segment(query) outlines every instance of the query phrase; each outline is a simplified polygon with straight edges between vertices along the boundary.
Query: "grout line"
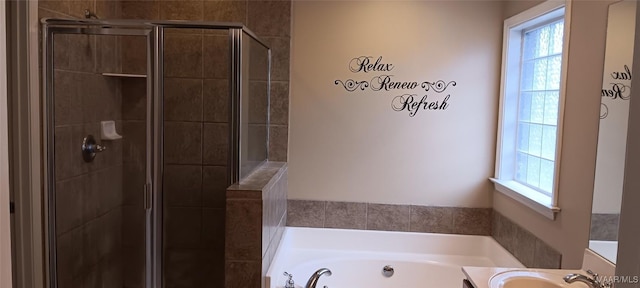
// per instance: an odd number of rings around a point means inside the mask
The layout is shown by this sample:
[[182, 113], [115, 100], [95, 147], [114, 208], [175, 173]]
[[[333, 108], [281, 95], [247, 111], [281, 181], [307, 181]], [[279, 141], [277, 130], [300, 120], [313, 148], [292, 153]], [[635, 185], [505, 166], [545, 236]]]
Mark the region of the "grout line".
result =
[[364, 230], [367, 230], [369, 225], [369, 219], [368, 215], [369, 211], [369, 203], [366, 202], [365, 205], [365, 225]]
[[326, 228], [326, 213], [328, 201], [323, 201], [323, 206], [322, 223], [322, 227], [325, 228]]

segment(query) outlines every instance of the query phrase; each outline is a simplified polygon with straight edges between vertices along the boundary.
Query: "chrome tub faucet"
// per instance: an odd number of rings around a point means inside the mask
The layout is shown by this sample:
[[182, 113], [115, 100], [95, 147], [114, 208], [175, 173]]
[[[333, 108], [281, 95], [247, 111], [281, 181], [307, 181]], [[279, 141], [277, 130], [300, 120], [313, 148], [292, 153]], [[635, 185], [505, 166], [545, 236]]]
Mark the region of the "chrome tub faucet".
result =
[[321, 268], [312, 274], [305, 287], [306, 288], [316, 288], [317, 283], [319, 280], [320, 276], [327, 274], [327, 276], [331, 276], [332, 274], [332, 272], [327, 268]]

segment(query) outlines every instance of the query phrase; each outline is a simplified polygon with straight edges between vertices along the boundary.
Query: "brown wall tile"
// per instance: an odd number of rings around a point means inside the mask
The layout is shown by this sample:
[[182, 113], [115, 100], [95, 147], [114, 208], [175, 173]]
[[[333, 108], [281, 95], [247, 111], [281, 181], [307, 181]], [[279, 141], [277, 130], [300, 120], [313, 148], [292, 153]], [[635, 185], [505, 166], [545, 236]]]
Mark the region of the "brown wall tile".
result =
[[248, 27], [251, 27], [255, 33], [263, 37], [268, 36], [278, 36], [289, 37], [291, 29], [291, 1], [249, 1], [248, 10]]
[[85, 13], [85, 9], [89, 9], [91, 11], [95, 11], [95, 1], [87, 0], [69, 0], [69, 14], [74, 17], [77, 18], [84, 18]]
[[137, 254], [143, 253], [145, 245], [146, 214], [144, 209], [140, 206], [126, 205], [122, 207], [122, 218], [125, 220], [122, 224], [122, 235], [123, 247], [128, 247], [133, 248], [130, 250], [135, 250], [134, 247], [141, 251]]
[[262, 279], [261, 277], [262, 263], [261, 265], [261, 259], [256, 261], [246, 261], [242, 262], [238, 261], [228, 261], [225, 266], [226, 275], [225, 288], [234, 288], [261, 287], [261, 283]]
[[203, 1], [188, 1], [160, 1], [161, 19], [182, 20], [192, 20], [197, 21], [203, 19]]
[[117, 0], [94, 0], [95, 4], [95, 12], [100, 18], [105, 19], [120, 19], [121, 11], [122, 13], [121, 6], [121, 1]]
[[410, 207], [409, 205], [397, 205], [375, 204], [367, 204], [367, 230], [374, 230], [397, 231], [409, 231]]
[[166, 165], [164, 169], [163, 192], [165, 196], [164, 200], [166, 205], [173, 207], [180, 206], [200, 207], [202, 202], [203, 178], [203, 170], [202, 166], [196, 165]]
[[79, 74], [79, 93], [83, 100], [84, 123], [104, 121], [105, 120], [119, 120], [122, 118], [121, 109], [122, 104], [120, 95], [118, 92], [119, 84], [115, 78], [105, 77], [98, 74], [84, 74]]
[[535, 257], [535, 246], [536, 238], [533, 234], [522, 228], [516, 225], [516, 232], [513, 236], [515, 245], [514, 250], [510, 252], [523, 264], [527, 267], [532, 267]]
[[68, 46], [69, 60], [69, 69], [74, 71], [83, 72], [95, 72], [95, 62], [96, 50], [95, 35], [79, 35], [68, 35], [69, 42]]
[[69, 6], [70, 2], [69, 1], [47, 0], [40, 0], [42, 1], [38, 1], [38, 7], [67, 14], [68, 14], [69, 10]]
[[618, 226], [619, 222], [620, 214], [608, 214], [594, 213], [591, 215], [590, 236], [590, 240], [598, 240], [613, 241], [617, 241], [618, 237]]
[[274, 81], [271, 83], [270, 116], [270, 123], [278, 125], [288, 125], [289, 121], [288, 114], [289, 116], [289, 82], [284, 82]]
[[120, 130], [123, 136], [122, 142], [123, 148], [123, 164], [130, 164], [138, 169], [138, 171], [142, 171], [142, 167], [145, 167], [146, 162], [146, 128], [147, 130], [146, 123], [141, 121], [123, 121], [122, 129]]
[[227, 260], [254, 260], [259, 261], [261, 258], [262, 216], [263, 210], [261, 200], [228, 200], [226, 208], [226, 232], [225, 251]]
[[322, 201], [298, 200], [287, 200], [287, 226], [296, 227], [313, 227], [320, 228], [324, 227], [325, 210], [326, 202]]
[[202, 204], [204, 207], [215, 208], [224, 208], [226, 204], [225, 199], [225, 195], [228, 184], [228, 168], [225, 166], [203, 166], [203, 187]]
[[269, 153], [268, 157], [270, 161], [286, 162], [288, 158], [288, 126], [271, 125], [269, 133]]
[[333, 202], [329, 201], [326, 203], [325, 220], [324, 227], [329, 228], [359, 229], [366, 229], [366, 203], [342, 202]]
[[410, 231], [415, 232], [442, 233], [453, 233], [453, 209], [449, 207], [435, 207], [415, 206], [411, 206], [410, 227]]
[[202, 217], [203, 221], [202, 231], [203, 243], [206, 249], [214, 251], [219, 257], [220, 261], [224, 261], [225, 241], [225, 208], [220, 209], [218, 208], [214, 209], [204, 208]]
[[165, 122], [164, 133], [165, 143], [164, 150], [165, 164], [202, 164], [203, 137], [202, 132], [202, 123], [172, 122]]
[[160, 1], [121, 1], [121, 17], [124, 19], [144, 19], [155, 20], [160, 19]]
[[476, 235], [491, 235], [491, 216], [492, 208], [455, 208], [453, 214], [453, 233], [459, 234]]
[[[202, 35], [196, 35], [167, 33], [165, 37], [164, 48], [165, 55], [164, 60], [164, 69], [165, 77], [178, 77], [197, 78], [202, 77], [203, 65], [203, 42]], [[162, 5], [173, 5], [174, 1], [164, 1]], [[195, 3], [188, 1], [182, 1], [181, 3]]]
[[78, 83], [77, 81], [78, 77], [76, 73], [60, 70], [56, 70], [54, 73], [54, 91], [55, 113], [55, 126], [74, 124], [79, 124], [83, 123], [83, 115], [82, 106], [83, 100], [81, 95], [79, 95], [77, 87]]
[[271, 77], [271, 81], [289, 81], [289, 77], [290, 49], [290, 38], [276, 37], [263, 37], [262, 39], [269, 45], [272, 50]]
[[514, 251], [515, 247], [515, 236], [517, 227], [514, 223], [507, 219], [501, 214], [495, 211], [494, 210], [492, 218], [492, 235], [497, 242], [504, 247], [507, 251]]
[[137, 206], [142, 207], [143, 201], [144, 186], [146, 181], [145, 171], [142, 170], [140, 166], [136, 166], [131, 164], [124, 164], [123, 167], [123, 205]]
[[[201, 255], [200, 266], [204, 280], [203, 287], [224, 287], [225, 279], [225, 271], [224, 250], [224, 246], [221, 250], [216, 250], [208, 249]], [[221, 235], [222, 238], [225, 235]]]
[[122, 188], [123, 182], [122, 178], [123, 174], [122, 166], [111, 166], [111, 167], [88, 174], [89, 180], [89, 186], [85, 189], [93, 191], [97, 196], [94, 201], [97, 205], [97, 211], [96, 215], [99, 216], [121, 206], [123, 202]]
[[[104, 72], [117, 73], [121, 71], [120, 60], [120, 45], [118, 41], [119, 37], [117, 36], [111, 36], [103, 35], [96, 38], [97, 53], [96, 66], [97, 72], [104, 73]], [[115, 10], [115, 6], [105, 3], [115, 3], [115, 1], [98, 1], [103, 4], [97, 6], [100, 6], [104, 9], [111, 9]], [[113, 11], [109, 11], [106, 13], [113, 13]]]
[[[146, 51], [148, 43], [145, 37], [137, 36], [124, 36], [120, 37], [120, 49], [121, 55], [122, 71], [123, 73], [140, 74], [146, 74], [147, 70], [147, 58]], [[131, 51], [136, 51], [135, 53], [131, 53]]]
[[562, 256], [559, 252], [548, 245], [541, 240], [536, 238], [535, 247], [535, 256], [534, 261], [532, 267], [536, 268], [555, 269], [561, 269]]
[[186, 249], [201, 248], [202, 223], [202, 208], [186, 207], [187, 208], [169, 207], [164, 210], [165, 215], [164, 218], [166, 222], [165, 227], [166, 242], [165, 245], [166, 248], [181, 248]]
[[164, 78], [164, 113], [165, 121], [203, 121], [203, 79], [178, 78]]
[[514, 223], [509, 219], [494, 210], [492, 216], [492, 235], [497, 242], [502, 245], [505, 249], [511, 253], [523, 264], [527, 267], [544, 268], [556, 269], [561, 267], [562, 254], [557, 251], [548, 245], [524, 228]]
[[203, 251], [197, 250], [171, 249], [165, 249], [165, 259], [164, 278], [166, 288], [176, 287], [199, 287], [205, 284], [204, 280], [206, 279], [202, 273], [200, 259]]
[[84, 127], [80, 125], [71, 126], [56, 127], [54, 132], [55, 144], [54, 148], [55, 174], [56, 180], [66, 179], [74, 176], [78, 176], [89, 171], [89, 164], [84, 162], [80, 154], [77, 149], [85, 136]]
[[84, 200], [86, 187], [88, 180], [86, 177], [82, 176], [63, 181], [56, 182], [56, 197], [55, 201], [56, 209], [56, 230], [58, 236], [69, 231], [83, 224], [84, 212], [82, 208], [85, 204]]
[[204, 99], [203, 103], [204, 117], [204, 122], [218, 122], [227, 123], [229, 120], [229, 83], [228, 79], [204, 79], [204, 89], [203, 93]]
[[[78, 249], [83, 246], [83, 233], [82, 229], [76, 229], [64, 234], [57, 238], [57, 266], [59, 279], [59, 283], [61, 282], [71, 284], [76, 276], [79, 275], [83, 267], [83, 260], [82, 249]], [[70, 285], [65, 287], [71, 287]]]
[[203, 41], [204, 78], [221, 79], [228, 79], [229, 75], [230, 58], [229, 53], [229, 38], [227, 35], [223, 36], [211, 35], [205, 35]]
[[127, 260], [123, 262], [122, 271], [123, 269], [123, 279], [124, 287], [139, 288], [144, 288], [145, 274], [145, 258], [144, 249], [141, 249], [134, 246], [134, 247], [125, 246], [123, 249], [123, 257]]
[[[53, 37], [54, 56], [53, 63], [54, 69], [59, 69], [68, 70], [69, 68], [70, 55], [69, 54], [69, 35], [65, 34], [58, 34]], [[61, 15], [47, 15], [43, 14], [43, 10], [41, 7], [39, 10], [39, 18], [41, 19], [50, 16], [54, 16], [49, 18], [55, 18]], [[39, 4], [46, 3], [51, 3], [56, 1], [39, 1]], [[57, 81], [54, 83], [58, 83]]]
[[121, 80], [122, 98], [122, 120], [133, 120], [146, 121], [147, 107], [146, 83], [145, 78], [124, 78]]
[[246, 23], [247, 13], [247, 2], [249, 1], [243, 0], [203, 0], [204, 16], [204, 20], [207, 21], [233, 22], [237, 22]]
[[228, 124], [224, 123], [204, 123], [204, 130], [203, 157], [203, 163], [209, 165], [217, 165], [226, 166], [228, 163], [229, 135]]

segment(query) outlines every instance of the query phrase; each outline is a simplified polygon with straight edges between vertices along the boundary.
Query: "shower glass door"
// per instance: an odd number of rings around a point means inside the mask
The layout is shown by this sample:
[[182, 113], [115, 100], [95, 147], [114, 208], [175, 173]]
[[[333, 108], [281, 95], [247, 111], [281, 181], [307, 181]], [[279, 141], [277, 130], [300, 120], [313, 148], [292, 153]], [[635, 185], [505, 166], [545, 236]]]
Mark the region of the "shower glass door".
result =
[[49, 228], [48, 238], [49, 250], [49, 277], [52, 288], [104, 287], [109, 288], [142, 288], [151, 286], [151, 232], [150, 186], [152, 175], [152, 97], [151, 56], [152, 38], [151, 29], [115, 29], [87, 26], [70, 28], [49, 23], [44, 26], [45, 58], [46, 119], [47, 143], [47, 181]]

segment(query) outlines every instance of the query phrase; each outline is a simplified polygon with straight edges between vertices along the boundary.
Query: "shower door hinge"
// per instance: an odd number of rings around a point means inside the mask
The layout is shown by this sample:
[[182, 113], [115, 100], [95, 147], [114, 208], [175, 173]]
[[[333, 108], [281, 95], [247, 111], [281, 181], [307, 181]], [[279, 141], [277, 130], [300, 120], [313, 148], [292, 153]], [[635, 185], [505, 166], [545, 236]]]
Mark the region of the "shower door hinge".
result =
[[144, 187], [144, 197], [143, 195], [144, 209], [147, 210], [151, 210], [152, 206], [152, 201], [151, 184], [145, 184]]
[[10, 214], [14, 214], [15, 212], [15, 204], [12, 200], [9, 204], [9, 208]]

